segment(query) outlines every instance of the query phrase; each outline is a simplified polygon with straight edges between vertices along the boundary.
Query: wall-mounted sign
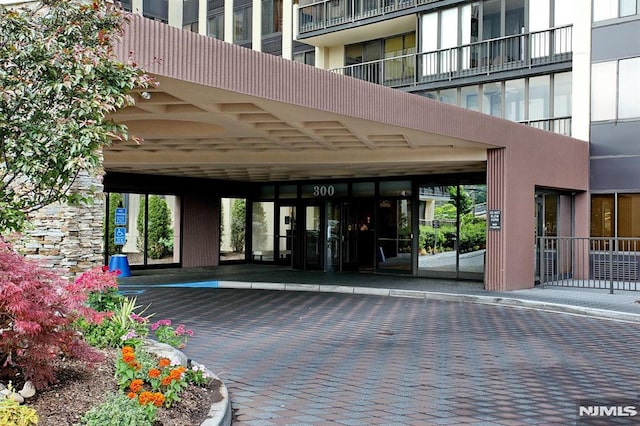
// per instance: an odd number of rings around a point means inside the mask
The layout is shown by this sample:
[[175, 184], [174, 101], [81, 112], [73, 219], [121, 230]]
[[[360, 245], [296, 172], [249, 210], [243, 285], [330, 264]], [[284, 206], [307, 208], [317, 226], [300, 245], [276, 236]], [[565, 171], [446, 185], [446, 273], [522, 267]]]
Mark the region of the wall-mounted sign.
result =
[[488, 222], [489, 220], [488, 226], [489, 230], [501, 230], [501, 210], [489, 210], [488, 213]]
[[302, 192], [302, 198], [330, 198], [340, 196], [347, 196], [347, 184], [341, 183], [337, 183], [335, 184], [306, 184], [301, 186]]

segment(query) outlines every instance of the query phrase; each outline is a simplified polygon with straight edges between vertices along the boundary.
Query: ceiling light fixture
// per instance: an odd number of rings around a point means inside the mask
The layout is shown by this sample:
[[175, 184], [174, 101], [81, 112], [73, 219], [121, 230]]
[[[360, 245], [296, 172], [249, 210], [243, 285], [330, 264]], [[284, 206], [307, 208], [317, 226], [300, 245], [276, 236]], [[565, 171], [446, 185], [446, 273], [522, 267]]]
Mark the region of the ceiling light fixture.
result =
[[140, 92], [142, 93], [140, 94], [143, 99], [147, 100], [151, 99], [151, 94], [149, 92], [145, 91], [144, 92]]

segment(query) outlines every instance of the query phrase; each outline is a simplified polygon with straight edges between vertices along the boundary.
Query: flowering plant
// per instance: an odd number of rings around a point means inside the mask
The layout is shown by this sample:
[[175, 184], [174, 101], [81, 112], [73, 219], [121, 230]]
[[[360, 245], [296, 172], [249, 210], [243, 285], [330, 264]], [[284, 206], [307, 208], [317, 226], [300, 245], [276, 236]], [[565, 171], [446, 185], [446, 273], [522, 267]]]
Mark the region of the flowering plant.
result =
[[156, 337], [159, 342], [181, 349], [185, 347], [189, 336], [193, 336], [193, 331], [190, 329], [186, 329], [184, 325], [180, 324], [175, 329], [172, 325], [171, 320], [167, 319], [157, 321], [150, 326], [151, 330], [155, 332]]
[[187, 381], [201, 387], [203, 387], [207, 385], [211, 379], [211, 377], [203, 365], [195, 364], [191, 364], [187, 369], [185, 373], [186, 375]]

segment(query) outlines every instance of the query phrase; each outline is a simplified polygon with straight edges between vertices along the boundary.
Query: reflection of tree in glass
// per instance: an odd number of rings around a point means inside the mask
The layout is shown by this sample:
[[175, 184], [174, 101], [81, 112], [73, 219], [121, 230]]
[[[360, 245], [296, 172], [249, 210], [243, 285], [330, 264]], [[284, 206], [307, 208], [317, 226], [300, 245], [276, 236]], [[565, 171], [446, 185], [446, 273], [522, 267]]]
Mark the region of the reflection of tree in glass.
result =
[[120, 252], [122, 247], [123, 246], [116, 246], [114, 241], [115, 221], [115, 212], [117, 207], [122, 207], [123, 199], [121, 194], [117, 193], [109, 193], [109, 207], [108, 222], [109, 232], [107, 246], [107, 251], [108, 255], [112, 255]]
[[231, 209], [231, 247], [234, 252], [244, 252], [246, 235], [246, 199], [237, 199], [233, 201]]
[[266, 214], [263, 207], [262, 203], [258, 202], [259, 203], [254, 203], [253, 208], [252, 229], [253, 233], [252, 241], [254, 250], [259, 250], [266, 246], [267, 240], [267, 229]]
[[[149, 207], [147, 233], [147, 256], [152, 259], [160, 259], [173, 251], [173, 230], [171, 224], [171, 213], [164, 198], [157, 195], [152, 195], [148, 197]], [[139, 249], [143, 250], [144, 240], [144, 220], [146, 204], [143, 199], [141, 204], [137, 219], [137, 227], [139, 235], [137, 243]]]

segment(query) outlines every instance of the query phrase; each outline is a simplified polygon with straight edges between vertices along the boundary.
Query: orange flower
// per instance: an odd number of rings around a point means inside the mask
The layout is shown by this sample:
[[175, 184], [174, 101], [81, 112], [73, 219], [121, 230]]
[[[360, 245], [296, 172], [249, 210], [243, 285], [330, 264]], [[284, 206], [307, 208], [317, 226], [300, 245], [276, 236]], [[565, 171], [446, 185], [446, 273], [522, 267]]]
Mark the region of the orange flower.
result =
[[133, 347], [128, 346], [124, 346], [122, 349], [122, 353], [123, 355], [129, 353], [133, 354], [134, 352], [134, 351]]
[[137, 395], [136, 393], [132, 392], [131, 392], [127, 394], [127, 397], [131, 399], [135, 399]]
[[174, 380], [178, 380], [182, 377], [180, 376], [187, 370], [183, 367], [181, 366], [171, 370], [170, 375], [170, 377]]
[[164, 368], [170, 366], [170, 360], [167, 358], [161, 358], [158, 363], [159, 367]]
[[156, 369], [150, 369], [148, 373], [148, 376], [151, 378], [155, 378], [159, 377], [161, 373], [160, 370]]
[[154, 400], [153, 402], [156, 407], [161, 407], [164, 402], [164, 398], [165, 399], [163, 394], [159, 392], [158, 392], [154, 394]]
[[149, 403], [153, 403], [154, 399], [155, 401], [154, 395], [153, 393], [146, 391], [140, 394], [138, 398], [140, 405], [146, 405]]
[[135, 361], [135, 355], [132, 353], [123, 353], [123, 359], [127, 364], [132, 365]]
[[161, 380], [161, 384], [164, 386], [168, 386], [173, 380], [170, 376], [166, 376]]
[[135, 393], [139, 392], [142, 389], [143, 385], [143, 381], [140, 379], [136, 379], [132, 381], [129, 386], [130, 390]]

